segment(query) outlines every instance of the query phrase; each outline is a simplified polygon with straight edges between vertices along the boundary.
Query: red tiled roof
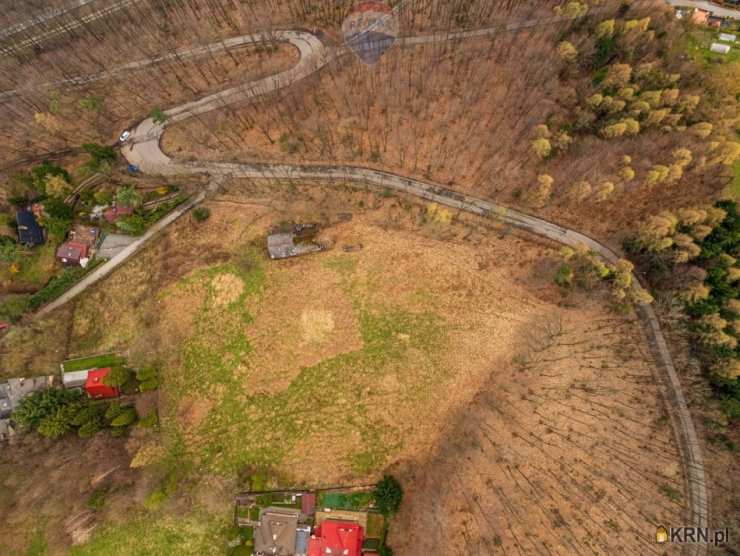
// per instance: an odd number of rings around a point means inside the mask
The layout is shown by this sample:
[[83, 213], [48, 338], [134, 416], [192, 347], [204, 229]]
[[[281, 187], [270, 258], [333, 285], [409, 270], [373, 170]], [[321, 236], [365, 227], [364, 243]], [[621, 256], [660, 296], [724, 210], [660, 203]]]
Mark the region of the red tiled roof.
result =
[[316, 500], [316, 495], [312, 493], [303, 493], [301, 497], [301, 511], [303, 514], [310, 515], [314, 513]]
[[88, 256], [88, 252], [89, 246], [83, 243], [72, 241], [67, 241], [58, 248], [56, 252], [56, 257], [64, 262], [79, 262], [80, 259]]
[[133, 214], [133, 207], [116, 206], [106, 209], [103, 214], [104, 218], [110, 223], [115, 222], [119, 217]]
[[85, 385], [85, 390], [91, 398], [106, 398], [117, 397], [119, 393], [117, 388], [103, 384], [103, 378], [110, 372], [111, 368], [103, 368], [101, 369], [94, 369], [89, 371]]
[[363, 528], [356, 522], [327, 519], [318, 526], [309, 541], [308, 556], [360, 556], [363, 538]]

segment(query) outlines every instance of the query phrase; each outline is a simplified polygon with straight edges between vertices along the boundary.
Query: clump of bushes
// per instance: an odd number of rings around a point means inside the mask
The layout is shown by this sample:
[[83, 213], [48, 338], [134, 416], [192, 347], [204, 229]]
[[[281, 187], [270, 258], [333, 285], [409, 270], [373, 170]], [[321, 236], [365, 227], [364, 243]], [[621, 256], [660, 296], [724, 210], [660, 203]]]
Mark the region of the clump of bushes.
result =
[[202, 207], [196, 207], [193, 211], [193, 216], [197, 222], [203, 222], [209, 218], [211, 214], [210, 208]]
[[377, 509], [384, 515], [388, 517], [396, 514], [400, 507], [403, 496], [403, 490], [398, 480], [394, 477], [390, 475], [385, 475], [377, 484], [373, 492], [373, 495]]
[[87, 166], [91, 171], [95, 172], [105, 168], [106, 166], [115, 162], [116, 160], [116, 153], [113, 147], [101, 145], [94, 143], [83, 144], [83, 148], [90, 157]]
[[555, 279], [556, 283], [563, 288], [571, 287], [574, 283], [578, 286], [586, 289], [590, 289], [599, 284], [607, 284], [615, 301], [621, 306], [627, 306], [635, 303], [640, 304], [650, 303], [654, 300], [651, 295], [638, 284], [634, 284], [633, 273], [634, 267], [631, 262], [621, 258], [614, 265], [605, 263], [598, 254], [590, 250], [584, 245], [580, 245], [576, 250], [565, 246], [561, 251], [562, 262], [558, 268]]
[[46, 285], [31, 296], [28, 302], [28, 307], [31, 311], [35, 311], [43, 305], [59, 297], [79, 280], [83, 277], [86, 272], [91, 269], [94, 265], [88, 265], [87, 269], [77, 267], [65, 268], [62, 273], [52, 278]]
[[76, 432], [82, 438], [89, 437], [106, 428], [112, 427], [111, 433], [116, 436], [123, 436], [129, 425], [137, 420], [136, 410], [131, 406], [123, 406], [118, 402], [108, 403], [108, 402], [91, 400], [76, 390], [48, 389], [31, 394], [24, 398], [12, 414], [12, 419], [19, 424], [37, 431], [41, 435], [51, 438], [58, 438], [70, 432]]
[[385, 475], [377, 484], [372, 493], [376, 508], [385, 516], [383, 528], [379, 550], [379, 554], [383, 556], [393, 556], [393, 550], [386, 543], [389, 518], [396, 514], [400, 508], [403, 497], [403, 490], [401, 485], [397, 479], [390, 475]]
[[141, 392], [156, 390], [159, 385], [158, 370], [154, 367], [144, 367], [146, 368], [139, 369], [136, 374], [136, 379], [139, 383], [137, 389]]

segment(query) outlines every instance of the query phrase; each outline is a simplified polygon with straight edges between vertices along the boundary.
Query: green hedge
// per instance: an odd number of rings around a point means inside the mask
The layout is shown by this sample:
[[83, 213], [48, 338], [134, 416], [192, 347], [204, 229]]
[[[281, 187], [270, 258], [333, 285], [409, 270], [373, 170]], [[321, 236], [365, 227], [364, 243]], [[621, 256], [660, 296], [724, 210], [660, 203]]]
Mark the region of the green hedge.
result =
[[95, 260], [86, 268], [77, 267], [65, 269], [61, 274], [52, 278], [42, 289], [31, 295], [28, 306], [31, 311], [35, 311], [44, 305], [58, 298], [69, 289], [87, 273], [97, 266], [101, 261]]

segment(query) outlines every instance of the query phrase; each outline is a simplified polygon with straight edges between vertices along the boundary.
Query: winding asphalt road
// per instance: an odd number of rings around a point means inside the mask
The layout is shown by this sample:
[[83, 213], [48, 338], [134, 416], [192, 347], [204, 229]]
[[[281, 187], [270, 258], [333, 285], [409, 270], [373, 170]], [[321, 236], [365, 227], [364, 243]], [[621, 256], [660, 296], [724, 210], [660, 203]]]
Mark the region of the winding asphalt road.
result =
[[[160, 139], [167, 125], [237, 102], [248, 100], [288, 86], [318, 71], [328, 63], [347, 53], [346, 49], [331, 49], [326, 47], [312, 34], [299, 31], [282, 31], [271, 34], [271, 38], [293, 44], [300, 51], [300, 61], [291, 69], [270, 77], [232, 88], [168, 110], [164, 122], [156, 123], [150, 118], [145, 119], [132, 132], [132, 139], [121, 151], [130, 163], [138, 165], [142, 172], [163, 175], [208, 174], [217, 181], [229, 177], [244, 177], [260, 179], [294, 179], [350, 181], [393, 190], [500, 221], [565, 245], [575, 247], [584, 244], [610, 262], [616, 262], [619, 256], [606, 246], [584, 234], [504, 206], [447, 189], [437, 184], [358, 166], [196, 162], [184, 162], [169, 157], [160, 149]], [[639, 305], [637, 311], [663, 371], [664, 396], [683, 461], [688, 503], [688, 524], [698, 527], [708, 527], [709, 502], [701, 448], [678, 376], [654, 310], [650, 305]], [[102, 265], [66, 294], [42, 310], [44, 314], [63, 304], [109, 273], [155, 234], [205, 197], [205, 192], [169, 216], [139, 243], [114, 261]], [[518, 22], [505, 27], [460, 33], [439, 34], [401, 39], [401, 46], [476, 37], [553, 22], [561, 18]], [[705, 545], [685, 545], [685, 552], [692, 555], [706, 553]], [[262, 37], [249, 36], [241, 38], [246, 42], [263, 41]], [[641, 287], [635, 275], [634, 287]]]

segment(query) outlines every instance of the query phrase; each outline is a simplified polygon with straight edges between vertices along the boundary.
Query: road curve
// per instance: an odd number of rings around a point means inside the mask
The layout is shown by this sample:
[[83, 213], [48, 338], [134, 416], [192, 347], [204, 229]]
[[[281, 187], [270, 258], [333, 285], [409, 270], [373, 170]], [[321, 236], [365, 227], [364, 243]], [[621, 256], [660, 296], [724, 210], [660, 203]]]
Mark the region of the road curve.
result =
[[[618, 255], [606, 246], [582, 233], [498, 204], [453, 191], [429, 182], [362, 167], [342, 165], [317, 165], [186, 162], [170, 158], [160, 149], [160, 139], [167, 125], [232, 103], [251, 99], [288, 86], [316, 72], [333, 59], [345, 53], [343, 49], [328, 49], [312, 34], [299, 31], [282, 31], [271, 34], [271, 39], [289, 42], [300, 51], [300, 62], [291, 69], [273, 76], [217, 93], [166, 111], [166, 121], [157, 123], [148, 117], [133, 130], [131, 142], [121, 149], [129, 163], [138, 165], [142, 172], [162, 175], [209, 174], [215, 178], [240, 177], [283, 180], [287, 179], [338, 180], [362, 183], [411, 195], [512, 225], [532, 233], [572, 247], [584, 244], [610, 262], [616, 262]], [[708, 527], [709, 501], [701, 448], [679, 378], [653, 308], [649, 305], [639, 305], [637, 311], [663, 371], [664, 396], [676, 439], [682, 455], [688, 502], [688, 524], [698, 527]], [[435, 35], [403, 39], [408, 45], [493, 34], [501, 29], [493, 29], [453, 34]], [[686, 554], [696, 555], [706, 553], [706, 546], [696, 544], [683, 547]], [[510, 25], [507, 30], [535, 26], [537, 22], [529, 21]], [[84, 289], [80, 289], [56, 305], [60, 305]], [[633, 287], [640, 287], [636, 276]]]

